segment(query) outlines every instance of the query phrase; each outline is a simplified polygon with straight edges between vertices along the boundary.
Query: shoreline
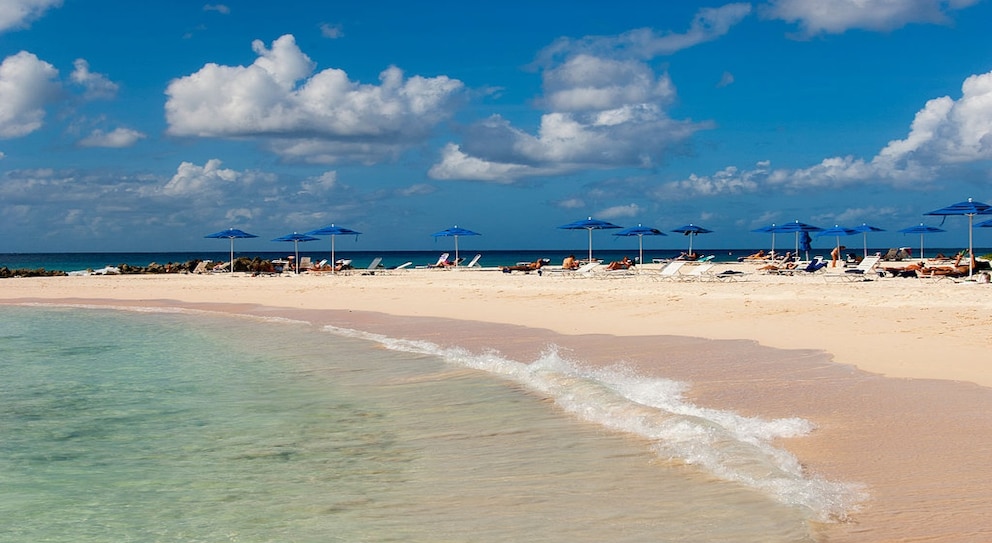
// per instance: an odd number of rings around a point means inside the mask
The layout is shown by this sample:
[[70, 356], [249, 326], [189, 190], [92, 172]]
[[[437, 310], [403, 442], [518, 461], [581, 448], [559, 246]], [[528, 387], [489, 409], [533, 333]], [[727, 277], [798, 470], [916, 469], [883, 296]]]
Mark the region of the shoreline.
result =
[[[954, 364], [935, 353], [978, 354], [988, 342], [988, 333], [975, 333], [968, 342], [960, 339], [988, 323], [991, 291], [987, 285], [907, 285], [895, 280], [850, 284], [744, 282], [733, 284], [681, 283], [631, 283], [629, 278], [605, 281], [469, 272], [426, 271], [394, 276], [283, 277], [122, 276], [4, 280], [0, 304], [44, 303], [68, 305], [178, 307], [228, 313], [289, 318], [479, 350], [490, 346], [519, 361], [533, 360], [550, 342], [562, 346], [570, 357], [584, 364], [607, 365], [623, 361], [642, 373], [692, 383], [687, 396], [694, 403], [760, 417], [802, 417], [818, 428], [810, 435], [779, 442], [814, 473], [830, 480], [866, 483], [871, 497], [848, 521], [821, 526], [826, 541], [886, 541], [928, 537], [934, 541], [985, 540], [992, 531], [983, 509], [992, 498], [990, 468], [981, 465], [992, 443], [992, 422], [987, 421], [992, 402], [991, 382], [979, 356]], [[948, 331], [901, 316], [910, 309], [941, 314]], [[888, 355], [898, 363], [875, 360], [900, 341], [910, 343]], [[848, 335], [854, 348], [821, 349]], [[799, 310], [818, 300], [817, 311]], [[819, 323], [818, 332], [803, 330]]]

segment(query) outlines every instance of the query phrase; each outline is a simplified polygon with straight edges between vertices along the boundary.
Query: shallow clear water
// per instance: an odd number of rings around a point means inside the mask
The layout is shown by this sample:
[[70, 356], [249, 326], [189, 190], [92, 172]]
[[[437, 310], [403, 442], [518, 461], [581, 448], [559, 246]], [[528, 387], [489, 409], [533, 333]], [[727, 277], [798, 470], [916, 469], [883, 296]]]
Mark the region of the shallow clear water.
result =
[[298, 541], [675, 541], [742, 542], [811, 541], [809, 521], [834, 514], [844, 490], [791, 473], [790, 460], [761, 443], [761, 435], [802, 421], [755, 421], [678, 404], [679, 384], [616, 373], [585, 373], [550, 352], [534, 365], [339, 330], [322, 330], [304, 323], [184, 313], [0, 306], [0, 542]]

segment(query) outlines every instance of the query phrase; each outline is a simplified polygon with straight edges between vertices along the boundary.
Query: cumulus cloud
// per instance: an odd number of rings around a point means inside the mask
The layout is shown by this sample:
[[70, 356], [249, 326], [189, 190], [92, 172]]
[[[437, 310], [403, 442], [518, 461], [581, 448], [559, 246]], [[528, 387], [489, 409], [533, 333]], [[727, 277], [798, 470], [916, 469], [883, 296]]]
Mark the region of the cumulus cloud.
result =
[[755, 192], [769, 188], [792, 190], [844, 187], [872, 183], [882, 183], [899, 188], [924, 188], [949, 171], [956, 171], [964, 166], [985, 164], [992, 159], [992, 72], [970, 76], [963, 82], [960, 99], [944, 96], [929, 100], [915, 116], [905, 139], [892, 140], [871, 159], [850, 156], [825, 158], [815, 165], [796, 169], [772, 169], [768, 162], [762, 162], [752, 169], [742, 170], [732, 166], [711, 175], [692, 175], [685, 179], [666, 183], [655, 189], [655, 197], [706, 196]]
[[98, 129], [91, 132], [89, 136], [80, 140], [79, 145], [85, 147], [94, 147], [123, 148], [132, 146], [138, 141], [147, 137], [146, 135], [138, 131], [131, 129], [119, 127], [109, 132], [105, 132]]
[[52, 65], [39, 59], [33, 54], [23, 51], [5, 59], [0, 65], [0, 138], [11, 138], [23, 136], [37, 130], [42, 126], [45, 115], [45, 107], [59, 95], [61, 88], [58, 78], [58, 72]]
[[116, 96], [118, 89], [118, 85], [110, 80], [103, 74], [95, 73], [90, 71], [88, 62], [83, 59], [77, 59], [74, 63], [74, 70], [71, 74], [70, 78], [72, 82], [84, 88], [84, 98], [89, 99], [109, 99]]
[[842, 33], [850, 29], [859, 29], [877, 31], [891, 31], [913, 23], [946, 24], [949, 20], [949, 12], [962, 9], [975, 4], [980, 0], [833, 0], [829, 2], [818, 0], [771, 0], [762, 10], [763, 17], [781, 19], [791, 23], [798, 23], [806, 35], [814, 35], [824, 33]]
[[202, 167], [189, 162], [182, 162], [173, 176], [161, 189], [161, 193], [167, 196], [180, 197], [190, 197], [200, 199], [204, 197], [214, 197], [227, 193], [238, 191], [255, 184], [269, 184], [276, 181], [276, 176], [270, 173], [253, 171], [238, 171], [227, 168], [222, 168], [222, 162], [218, 159], [210, 159]]
[[31, 22], [41, 17], [45, 12], [51, 8], [61, 7], [63, 0], [4, 0], [0, 5], [0, 33], [8, 30], [26, 27]]
[[407, 77], [399, 68], [389, 67], [380, 74], [378, 86], [351, 81], [343, 70], [329, 69], [314, 73], [315, 63], [299, 49], [293, 36], [285, 35], [272, 42], [270, 49], [257, 39], [252, 46], [258, 57], [251, 66], [225, 66], [209, 63], [195, 73], [172, 81], [167, 88], [166, 116], [169, 134], [183, 136], [246, 138], [257, 137], [273, 140], [272, 148], [290, 158], [313, 159], [311, 155], [319, 155], [321, 163], [353, 159], [352, 152], [357, 152], [359, 160], [376, 160], [394, 155], [397, 150], [421, 142], [437, 124], [448, 118], [463, 86], [462, 82], [443, 76], [430, 78], [417, 76]]
[[633, 167], [652, 168], [695, 132], [711, 127], [711, 123], [673, 119], [667, 114], [678, 94], [668, 74], [655, 72], [647, 60], [723, 35], [750, 12], [749, 4], [732, 4], [721, 8], [700, 9], [687, 33], [659, 35], [647, 29], [629, 32], [618, 37], [592, 37], [579, 40], [560, 40], [543, 51], [536, 63], [542, 70], [543, 94], [535, 103], [544, 109], [537, 132], [533, 134], [514, 127], [503, 117], [494, 115], [465, 129], [461, 143], [450, 143], [442, 151], [439, 162], [430, 169], [429, 175], [435, 179], [514, 183], [526, 178], [565, 174], [584, 170]]

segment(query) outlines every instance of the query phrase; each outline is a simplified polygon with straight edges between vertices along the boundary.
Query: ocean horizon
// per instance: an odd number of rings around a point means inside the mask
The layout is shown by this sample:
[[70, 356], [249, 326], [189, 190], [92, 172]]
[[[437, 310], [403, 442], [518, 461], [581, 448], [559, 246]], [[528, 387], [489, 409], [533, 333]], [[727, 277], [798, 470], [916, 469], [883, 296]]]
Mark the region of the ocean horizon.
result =
[[[165, 252], [68, 252], [0, 253], [0, 266], [13, 270], [19, 269], [59, 271], [65, 272], [100, 269], [123, 264], [140, 267], [152, 264], [183, 263], [195, 260], [208, 260], [225, 263], [230, 257], [230, 251], [169, 251]], [[589, 249], [497, 250], [461, 249], [458, 256], [468, 260], [481, 253], [479, 264], [484, 267], [510, 266], [522, 262], [532, 262], [542, 258], [550, 259], [552, 264], [559, 264], [569, 253], [584, 259]], [[454, 249], [440, 248], [428, 251], [335, 251], [335, 259], [351, 259], [355, 268], [365, 268], [374, 258], [382, 258], [381, 265], [388, 268], [411, 262], [416, 266], [432, 264], [446, 251], [454, 259]], [[768, 248], [716, 248], [694, 247], [694, 252], [703, 255], [713, 255], [716, 262], [735, 262], [739, 258]], [[639, 251], [636, 246], [632, 248], [594, 248], [593, 257], [607, 262], [622, 259], [625, 255], [636, 260]], [[270, 260], [285, 258], [293, 252], [289, 250], [257, 252], [249, 251], [234, 251], [235, 258], [243, 257]], [[679, 249], [646, 249], [643, 258], [648, 264], [654, 259], [674, 259], [684, 251]], [[300, 250], [300, 257], [309, 257], [315, 262], [330, 258], [330, 250]], [[926, 256], [931, 257], [938, 254], [953, 255], [962, 249], [954, 247], [926, 247]], [[813, 247], [809, 254], [829, 257], [830, 247]], [[865, 249], [855, 246], [847, 246], [844, 252], [861, 256]], [[976, 256], [992, 253], [992, 248], [975, 247]], [[868, 247], [868, 253], [885, 252], [890, 247]], [[793, 249], [789, 247], [777, 247], [776, 251], [782, 254]], [[918, 257], [918, 248], [912, 251], [914, 259]]]

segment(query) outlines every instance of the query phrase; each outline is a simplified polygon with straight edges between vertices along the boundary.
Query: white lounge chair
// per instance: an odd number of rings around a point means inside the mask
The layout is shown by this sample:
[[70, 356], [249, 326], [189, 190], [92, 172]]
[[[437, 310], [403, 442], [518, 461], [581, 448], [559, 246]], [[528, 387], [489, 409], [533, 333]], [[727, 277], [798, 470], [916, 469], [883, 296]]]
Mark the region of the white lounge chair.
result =
[[705, 263], [690, 267], [688, 272], [676, 276], [678, 280], [687, 281], [705, 280], [709, 271], [716, 265], [710, 262]]
[[362, 269], [362, 275], [374, 275], [378, 268], [382, 260], [382, 257], [375, 257], [371, 262], [363, 271]]
[[654, 279], [659, 280], [676, 280], [679, 274], [680, 269], [688, 262], [686, 261], [671, 261], [657, 273], [650, 277]]
[[881, 256], [870, 256], [864, 258], [855, 268], [845, 269], [840, 272], [829, 272], [824, 275], [827, 279], [837, 278], [852, 281], [865, 281], [873, 279], [871, 272], [881, 259]]
[[448, 261], [449, 253], [445, 252], [440, 255], [438, 259], [435, 263], [426, 265], [425, 268], [439, 268], [444, 267], [445, 263]]
[[481, 252], [480, 254], [476, 254], [470, 262], [465, 266], [466, 268], [481, 267], [478, 263], [482, 256]]

